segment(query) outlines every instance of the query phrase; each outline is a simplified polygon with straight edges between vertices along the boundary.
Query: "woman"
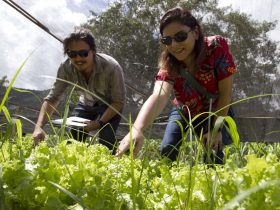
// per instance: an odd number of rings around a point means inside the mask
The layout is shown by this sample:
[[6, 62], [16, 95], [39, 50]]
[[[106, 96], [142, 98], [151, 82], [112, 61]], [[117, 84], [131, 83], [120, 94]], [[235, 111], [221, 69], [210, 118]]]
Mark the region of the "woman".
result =
[[[135, 156], [139, 152], [143, 144], [143, 137], [142, 133], [147, 126], [160, 114], [169, 100], [170, 93], [174, 90], [175, 98], [173, 101], [174, 107], [170, 114], [169, 119], [160, 149], [160, 154], [166, 156], [172, 160], [176, 160], [179, 148], [183, 142], [182, 133], [178, 120], [187, 130], [189, 117], [187, 113], [189, 109], [192, 118], [198, 114], [209, 111], [210, 102], [206, 96], [195, 88], [187, 79], [192, 76], [208, 93], [219, 96], [213, 102], [212, 106], [214, 110], [221, 110], [217, 114], [221, 116], [226, 116], [228, 112], [228, 108], [224, 108], [231, 103], [233, 74], [237, 71], [228, 48], [227, 42], [223, 37], [219, 36], [204, 37], [198, 22], [188, 10], [177, 7], [167, 11], [160, 21], [161, 42], [165, 47], [159, 59], [159, 63], [160, 69], [157, 75], [153, 92], [141, 109], [133, 126], [132, 134], [128, 133], [121, 142], [118, 151], [117, 156], [121, 156], [129, 147], [131, 135], [135, 142], [134, 153]], [[225, 128], [220, 128], [211, 147], [218, 152], [218, 157], [216, 163], [222, 163], [221, 157], [223, 157], [222, 148], [223, 141], [229, 139]], [[196, 129], [199, 135], [201, 129], [206, 130], [207, 120], [203, 122]], [[204, 131], [203, 139], [205, 146], [210, 145], [206, 134]]]

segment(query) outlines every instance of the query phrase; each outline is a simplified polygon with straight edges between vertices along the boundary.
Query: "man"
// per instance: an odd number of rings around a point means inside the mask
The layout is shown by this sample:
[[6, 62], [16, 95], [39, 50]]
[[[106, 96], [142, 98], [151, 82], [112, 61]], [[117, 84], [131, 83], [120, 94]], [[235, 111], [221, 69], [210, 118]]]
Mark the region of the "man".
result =
[[[75, 88], [80, 96], [79, 101], [73, 113], [76, 116], [85, 118], [90, 120], [85, 127], [85, 131], [92, 131], [100, 129], [99, 134], [99, 142], [113, 150], [116, 142], [115, 133], [122, 117], [117, 113], [122, 111], [125, 99], [125, 88], [122, 68], [115, 59], [107, 55], [96, 52], [96, 47], [94, 38], [92, 34], [89, 30], [80, 27], [63, 40], [64, 54], [67, 54], [68, 59], [59, 66], [57, 77], [49, 93], [45, 98], [41, 108], [39, 116], [33, 133], [33, 137], [35, 145], [44, 139], [44, 134], [43, 127], [47, 122], [48, 118], [53, 112], [66, 91], [74, 87], [72, 84], [78, 84]], [[84, 141], [87, 134], [83, 132], [72, 129], [71, 132], [75, 140]]]

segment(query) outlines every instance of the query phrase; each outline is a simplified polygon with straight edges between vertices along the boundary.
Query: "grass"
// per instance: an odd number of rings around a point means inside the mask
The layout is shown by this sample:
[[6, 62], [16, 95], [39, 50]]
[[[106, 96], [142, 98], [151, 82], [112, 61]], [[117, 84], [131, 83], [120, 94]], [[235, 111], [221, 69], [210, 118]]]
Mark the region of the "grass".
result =
[[[103, 195], [103, 188], [111, 196], [118, 196], [118, 207], [124, 206], [128, 209], [149, 209], [154, 201], [155, 206], [162, 205], [169, 209], [175, 208], [180, 209], [197, 209], [197, 195], [200, 191], [206, 198], [205, 205], [210, 209], [217, 209], [221, 207], [228, 209], [237, 202], [240, 206], [245, 200], [252, 200], [251, 196], [257, 193], [264, 194], [264, 190], [273, 191], [271, 182], [278, 185], [280, 171], [273, 175], [273, 168], [279, 168], [279, 158], [272, 153], [279, 148], [279, 143], [271, 145], [251, 143], [245, 145], [241, 142], [241, 147], [246, 147], [243, 156], [246, 162], [244, 165], [237, 162], [241, 159], [233, 146], [228, 146], [230, 155], [223, 167], [208, 168], [201, 159], [201, 154], [198, 150], [194, 166], [190, 166], [188, 160], [171, 163], [154, 155], [147, 157], [145, 153], [149, 154], [150, 148], [157, 150], [160, 140], [146, 139], [142, 157], [135, 159], [130, 155], [118, 159], [112, 156], [106, 148], [96, 145], [87, 146], [86, 144], [75, 142], [69, 145], [58, 142], [54, 147], [48, 147], [46, 142], [42, 143], [33, 150], [31, 144], [26, 143], [31, 140], [28, 136], [23, 138], [25, 151], [29, 150], [30, 154], [23, 155], [27, 159], [32, 153], [35, 158], [37, 166], [33, 171], [31, 183], [36, 184], [34, 189], [43, 188], [49, 183], [55, 187], [49, 188], [49, 192], [45, 192], [47, 197], [55, 193], [60, 200], [66, 199], [64, 194], [71, 199], [66, 202], [70, 206], [77, 204], [85, 209], [93, 209], [85, 198], [86, 192], [92, 187], [98, 189], [93, 195], [92, 199]], [[5, 155], [6, 162], [0, 158], [0, 164], [3, 168], [5, 174], [1, 177], [3, 185], [1, 193], [8, 197], [12, 194], [17, 197], [21, 191], [13, 189], [7, 176], [8, 172], [17, 183], [22, 183], [21, 178], [16, 176], [12, 171], [17, 169], [10, 169], [8, 162], [12, 163], [21, 159], [16, 155], [20, 149], [17, 144], [6, 141], [1, 150]], [[265, 167], [258, 172], [251, 171], [246, 156], [255, 154], [258, 162], [254, 163], [258, 165], [263, 161]], [[256, 179], [256, 185], [248, 183], [244, 186], [232, 183], [238, 182], [239, 177], [248, 177], [252, 180]], [[222, 190], [229, 191], [233, 186], [235, 190], [240, 190], [241, 197], [235, 197], [238, 193], [223, 195]], [[258, 187], [258, 183], [266, 183], [265, 186]], [[36, 195], [36, 191], [30, 194], [30, 198]], [[187, 143], [186, 148], [191, 149], [191, 144]], [[219, 204], [217, 200], [223, 200], [223, 205]], [[8, 146], [12, 146], [12, 152], [9, 152]], [[114, 202], [106, 197], [107, 202]], [[229, 172], [232, 176], [226, 177]], [[54, 190], [56, 187], [61, 193]], [[81, 174], [80, 179], [76, 174]], [[258, 153], [260, 147], [262, 152]], [[108, 209], [105, 204], [104, 209]], [[22, 161], [24, 165], [24, 157]]]
[[[228, 129], [233, 139], [233, 145], [226, 147], [225, 152], [226, 162], [224, 166], [204, 165], [202, 158], [205, 151], [201, 143], [202, 134], [195, 134], [193, 124], [189, 123], [189, 128], [184, 132], [183, 137], [190, 136], [190, 141], [184, 141], [180, 149], [178, 161], [171, 163], [166, 159], [162, 159], [158, 152], [160, 140], [154, 140], [147, 138], [140, 156], [136, 160], [133, 154], [133, 143], [131, 139], [130, 154], [121, 159], [115, 158], [102, 146], [74, 142], [68, 146], [66, 142], [70, 140], [65, 131], [64, 123], [59, 133], [51, 137], [45, 142], [35, 148], [32, 147], [32, 140], [30, 136], [22, 137], [21, 120], [13, 120], [5, 104], [14, 81], [27, 60], [25, 60], [12, 79], [2, 100], [0, 107], [0, 112], [4, 112], [7, 122], [5, 135], [1, 134], [0, 145], [1, 152], [0, 165], [0, 209], [11, 209], [15, 205], [29, 209], [36, 208], [44, 204], [46, 209], [51, 209], [56, 205], [65, 208], [76, 206], [85, 209], [198, 209], [204, 207], [208, 209], [229, 209], [240, 206], [252, 208], [254, 201], [258, 201], [265, 195], [271, 200], [267, 207], [280, 207], [279, 201], [273, 197], [280, 191], [273, 186], [280, 184], [280, 168], [279, 164], [280, 150], [280, 144], [261, 144], [241, 143], [239, 137], [235, 123], [231, 117], [218, 117], [215, 123], [213, 137], [224, 120], [229, 124]], [[70, 83], [74, 87], [67, 101], [63, 116], [65, 122], [69, 112], [70, 98], [75, 88], [82, 88]], [[239, 103], [245, 100], [274, 95], [272, 93], [242, 99], [232, 104]], [[34, 157], [32, 170], [26, 169], [27, 158]], [[262, 166], [262, 170], [254, 169], [251, 164], [255, 161]], [[24, 198], [24, 193], [30, 193], [30, 200]], [[130, 125], [130, 131], [132, 125], [131, 121], [122, 116]], [[239, 179], [243, 179], [243, 183], [238, 186]], [[275, 174], [271, 173], [271, 169], [279, 172]], [[216, 114], [208, 112], [209, 116]], [[44, 196], [39, 196], [40, 191]], [[185, 130], [181, 125], [181, 131]], [[194, 119], [188, 120], [193, 123]]]

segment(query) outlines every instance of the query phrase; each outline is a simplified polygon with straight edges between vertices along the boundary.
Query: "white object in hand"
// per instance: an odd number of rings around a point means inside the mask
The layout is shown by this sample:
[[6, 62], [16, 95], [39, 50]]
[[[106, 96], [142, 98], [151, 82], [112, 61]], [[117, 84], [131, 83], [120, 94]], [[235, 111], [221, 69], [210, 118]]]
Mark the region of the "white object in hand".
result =
[[[72, 116], [74, 117], [70, 117], [66, 119], [65, 125], [69, 126], [84, 127], [88, 124], [85, 123], [91, 121], [88, 119]], [[57, 120], [52, 120], [53, 125], [54, 124], [61, 125], [63, 124], [63, 119], [55, 119]]]

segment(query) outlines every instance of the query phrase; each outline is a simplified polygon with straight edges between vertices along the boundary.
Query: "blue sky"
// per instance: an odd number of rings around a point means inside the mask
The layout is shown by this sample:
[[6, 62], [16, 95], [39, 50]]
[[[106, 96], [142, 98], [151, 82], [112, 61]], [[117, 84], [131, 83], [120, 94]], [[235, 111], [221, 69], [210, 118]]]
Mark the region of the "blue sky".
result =
[[[8, 6], [5, 2], [0, 1], [0, 32], [1, 36], [0, 43], [0, 52], [2, 52], [2, 56], [0, 56], [0, 78], [6, 74], [10, 80], [21, 63], [28, 57], [32, 51], [33, 53], [27, 63], [23, 68], [15, 82], [15, 86], [28, 89], [49, 89], [55, 78], [58, 65], [65, 59], [62, 52], [62, 46], [59, 42], [22, 16], [12, 8]], [[85, 22], [90, 15], [89, 10], [97, 11], [104, 10], [113, 0], [21, 0], [14, 1], [25, 9], [49, 28], [51, 32], [62, 38], [67, 34], [72, 31], [75, 26]], [[220, 6], [232, 5], [233, 8], [251, 15], [253, 19], [271, 21], [276, 20], [280, 20], [280, 0], [220, 0]], [[276, 29], [270, 33], [271, 38], [280, 41], [280, 24], [278, 24]], [[47, 75], [53, 78], [45, 78], [41, 75]]]

